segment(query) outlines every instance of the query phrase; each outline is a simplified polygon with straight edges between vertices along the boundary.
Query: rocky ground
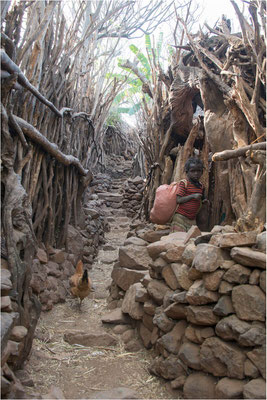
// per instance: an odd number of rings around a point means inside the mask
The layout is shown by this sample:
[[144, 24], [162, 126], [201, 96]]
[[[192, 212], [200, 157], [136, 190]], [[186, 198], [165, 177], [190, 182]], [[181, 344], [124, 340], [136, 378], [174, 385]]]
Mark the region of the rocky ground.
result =
[[110, 225], [110, 231], [105, 235], [106, 243], [102, 245], [89, 274], [96, 290], [89, 297], [84, 300], [80, 310], [77, 300], [67, 296], [65, 303], [54, 306], [51, 311], [42, 313], [36, 332], [30, 358], [25, 367], [24, 375], [21, 379], [22, 383], [28, 386], [28, 398], [61, 398], [76, 399], [99, 398], [130, 398], [149, 399], [172, 398], [172, 394], [165, 385], [164, 381], [151, 375], [147, 370], [153, 354], [136, 341], [137, 347], [132, 351], [126, 348], [127, 331], [132, 333], [131, 326], [123, 325], [103, 324], [101, 318], [110, 311], [107, 307], [107, 299], [109, 295], [108, 287], [111, 282], [111, 273], [114, 263], [117, 259], [119, 245], [123, 244], [129, 229], [130, 221], [125, 211], [116, 205], [116, 209], [108, 206], [105, 211]]

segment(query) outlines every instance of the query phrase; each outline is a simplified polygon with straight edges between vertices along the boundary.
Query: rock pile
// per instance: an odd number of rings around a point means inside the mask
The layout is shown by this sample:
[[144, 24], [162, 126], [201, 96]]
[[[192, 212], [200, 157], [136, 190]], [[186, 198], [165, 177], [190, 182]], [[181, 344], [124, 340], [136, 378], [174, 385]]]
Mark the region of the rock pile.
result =
[[47, 251], [41, 248], [38, 249], [36, 257], [33, 261], [33, 275], [31, 281], [31, 286], [33, 293], [37, 295], [42, 305], [42, 311], [46, 311], [52, 309], [53, 305], [59, 302], [64, 302], [69, 289], [69, 277], [74, 273], [77, 262], [81, 259], [83, 261], [85, 269], [91, 269], [94, 259], [98, 252], [99, 244], [104, 243], [104, 233], [109, 230], [109, 226], [106, 217], [100, 212], [103, 205], [103, 200], [99, 199], [100, 194], [93, 196], [93, 200], [88, 200], [86, 205], [83, 209], [84, 215], [84, 229], [75, 228], [71, 225], [68, 226], [68, 249], [57, 249], [51, 248]]
[[[266, 231], [258, 235], [254, 232], [235, 233], [231, 226], [221, 227], [215, 226], [210, 234], [201, 234], [197, 227], [193, 227], [188, 233], [177, 233], [166, 235], [166, 231], [148, 231], [144, 229], [137, 230], [137, 236], [129, 237], [119, 251], [119, 259], [112, 272], [113, 281], [110, 290], [111, 308], [118, 307], [112, 313], [118, 312], [130, 319], [146, 348], [153, 348], [157, 355], [150, 367], [152, 373], [167, 380], [173, 390], [182, 391], [185, 398], [258, 398], [265, 398], [265, 382], [266, 378], [265, 355], [266, 348], [265, 343], [266, 241]], [[109, 322], [106, 315], [105, 322]]]
[[123, 200], [122, 204], [126, 211], [128, 217], [131, 218], [137, 217], [140, 211], [143, 195], [144, 186], [145, 186], [144, 180], [140, 177], [136, 177], [132, 179], [128, 179], [125, 183], [124, 187]]
[[25, 340], [28, 330], [23, 326], [19, 325], [19, 313], [14, 311], [12, 305], [12, 291], [11, 274], [8, 269], [8, 265], [5, 259], [1, 259], [1, 396], [5, 396], [9, 393], [10, 398], [20, 398], [18, 397], [13, 397], [13, 393], [17, 396], [24, 392], [23, 386], [12, 370], [12, 365], [14, 365], [25, 344]]

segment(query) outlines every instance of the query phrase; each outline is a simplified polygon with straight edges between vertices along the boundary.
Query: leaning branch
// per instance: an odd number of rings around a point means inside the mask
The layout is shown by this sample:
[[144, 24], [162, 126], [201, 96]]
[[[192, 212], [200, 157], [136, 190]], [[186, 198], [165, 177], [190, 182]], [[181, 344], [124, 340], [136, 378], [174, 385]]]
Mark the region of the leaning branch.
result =
[[11, 60], [3, 49], [0, 50], [1, 60], [1, 66], [3, 70], [7, 71], [12, 74], [17, 74], [18, 78], [17, 79], [20, 84], [25, 88], [27, 89], [43, 103], [46, 105], [55, 113], [60, 117], [62, 117], [62, 113], [49, 101], [32, 85], [31, 84], [25, 76], [17, 65]]
[[68, 166], [70, 165], [74, 165], [82, 176], [86, 176], [89, 171], [84, 169], [79, 160], [75, 157], [71, 155], [66, 155], [60, 151], [57, 145], [51, 142], [45, 137], [35, 128], [30, 124], [21, 118], [14, 116], [15, 120], [22, 130], [25, 135], [31, 139], [31, 140], [39, 145], [47, 152], [51, 155], [58, 161], [64, 165]]
[[212, 157], [212, 161], [223, 161], [242, 156], [244, 156], [248, 150], [266, 150], [266, 142], [262, 142], [262, 143], [253, 144], [253, 145], [246, 146], [233, 150], [227, 150], [220, 152], [215, 153]]

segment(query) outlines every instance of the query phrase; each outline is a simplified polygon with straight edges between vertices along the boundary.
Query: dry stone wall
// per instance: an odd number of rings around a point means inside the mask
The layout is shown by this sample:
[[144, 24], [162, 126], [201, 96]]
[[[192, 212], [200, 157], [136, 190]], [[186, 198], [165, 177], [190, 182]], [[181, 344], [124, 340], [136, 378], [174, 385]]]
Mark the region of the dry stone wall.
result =
[[[265, 339], [266, 247], [266, 232], [260, 233], [252, 232], [236, 233], [231, 226], [215, 226], [211, 233], [201, 234], [197, 227], [193, 227], [188, 233], [173, 233], [151, 230], [151, 226], [135, 230], [137, 235], [129, 237], [119, 251], [119, 259], [113, 269], [109, 308], [115, 308], [131, 319], [145, 347], [154, 350], [155, 358], [149, 369], [152, 373], [167, 380], [172, 389], [186, 398], [240, 398], [253, 399], [265, 398], [266, 371], [265, 356], [266, 350]], [[107, 316], [104, 322], [112, 322], [112, 318], [108, 321]]]
[[[51, 310], [54, 304], [65, 301], [69, 291], [69, 278], [74, 272], [78, 260], [82, 259], [85, 268], [91, 269], [94, 259], [98, 252], [99, 244], [104, 243], [104, 233], [109, 230], [109, 226], [106, 215], [102, 212], [104, 201], [99, 194], [92, 185], [87, 191], [83, 209], [81, 215], [83, 216], [77, 228], [69, 224], [67, 231], [67, 248], [59, 249], [45, 247], [41, 242], [32, 263], [31, 270], [28, 266], [27, 279], [31, 280], [28, 295], [37, 302], [36, 309], [44, 311]], [[12, 288], [11, 275], [6, 257], [2, 253], [1, 258], [1, 368], [2, 375], [1, 380], [1, 397], [6, 398], [24, 398], [25, 392], [18, 375], [20, 371], [21, 363], [30, 337], [34, 336], [34, 330], [27, 329], [19, 319], [15, 294]], [[102, 190], [107, 190], [109, 186], [109, 179], [101, 177]]]
[[130, 179], [129, 179], [125, 182], [124, 187], [122, 206], [126, 209], [127, 216], [130, 218], [135, 218], [139, 216], [141, 208], [143, 196], [144, 186], [145, 186], [144, 181], [142, 178], [137, 176], [137, 177]]

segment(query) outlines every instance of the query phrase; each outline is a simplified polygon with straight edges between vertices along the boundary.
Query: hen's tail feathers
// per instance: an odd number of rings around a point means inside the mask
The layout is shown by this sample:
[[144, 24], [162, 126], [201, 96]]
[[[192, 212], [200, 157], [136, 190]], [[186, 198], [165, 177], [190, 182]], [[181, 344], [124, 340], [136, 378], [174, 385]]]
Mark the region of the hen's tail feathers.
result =
[[78, 274], [82, 274], [83, 272], [83, 262], [80, 260], [79, 260], [76, 266], [76, 273]]
[[88, 284], [88, 271], [86, 270], [84, 270], [82, 278], [82, 282], [87, 282]]

